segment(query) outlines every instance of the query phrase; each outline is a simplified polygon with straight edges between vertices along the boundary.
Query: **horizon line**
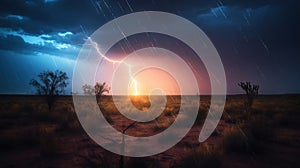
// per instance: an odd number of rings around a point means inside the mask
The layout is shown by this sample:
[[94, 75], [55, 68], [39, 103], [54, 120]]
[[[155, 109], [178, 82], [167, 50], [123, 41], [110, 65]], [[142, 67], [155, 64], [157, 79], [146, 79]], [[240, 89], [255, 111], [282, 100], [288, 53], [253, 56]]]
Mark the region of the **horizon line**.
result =
[[[181, 95], [177, 94], [157, 95], [159, 94], [155, 95], [127, 95], [123, 94], [115, 95], [106, 94], [101, 96], [131, 96], [135, 97], [144, 96], [213, 96], [211, 95], [218, 96], [225, 96], [220, 94], [200, 94], [199, 95], [193, 94], [185, 94]], [[48, 95], [31, 94], [18, 94], [14, 93], [10, 94], [4, 93], [0, 93], [0, 96], [46, 96]], [[257, 96], [272, 95], [300, 95], [300, 93], [270, 93], [266, 94], [260, 94]], [[91, 96], [95, 96], [95, 95], [77, 94], [62, 94], [60, 95], [54, 95], [57, 96]], [[232, 96], [237, 95], [235, 96], [242, 95], [247, 95], [244, 93], [232, 93], [224, 95], [227, 96]]]

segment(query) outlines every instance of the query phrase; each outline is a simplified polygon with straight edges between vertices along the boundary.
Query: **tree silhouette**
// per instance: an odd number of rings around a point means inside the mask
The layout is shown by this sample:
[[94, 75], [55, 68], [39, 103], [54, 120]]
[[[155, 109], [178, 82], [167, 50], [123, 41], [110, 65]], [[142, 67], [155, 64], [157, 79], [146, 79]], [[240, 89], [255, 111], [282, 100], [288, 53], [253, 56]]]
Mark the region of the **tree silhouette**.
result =
[[248, 115], [248, 119], [250, 117], [251, 109], [253, 102], [254, 98], [258, 95], [259, 85], [254, 85], [253, 83], [253, 85], [249, 82], [241, 82], [237, 84], [246, 92], [247, 99], [246, 104], [246, 111]]
[[37, 94], [40, 95], [45, 95], [49, 110], [51, 110], [54, 103], [56, 99], [56, 96], [61, 94], [64, 93], [64, 90], [67, 85], [68, 85], [67, 80], [69, 79], [66, 73], [59, 70], [53, 71], [55, 72], [51, 71], [47, 70], [49, 71], [44, 71], [38, 74], [38, 76], [39, 80], [31, 79], [29, 83], [30, 85], [34, 86], [37, 90]]
[[82, 86], [82, 89], [85, 95], [93, 95], [95, 92], [95, 90], [93, 86], [92, 85], [88, 85], [86, 84]]
[[102, 83], [98, 83], [98, 81], [94, 87], [94, 89], [97, 101], [101, 99], [100, 98], [105, 92], [108, 93], [109, 93], [109, 92], [111, 88], [107, 86], [108, 85], [104, 82]]

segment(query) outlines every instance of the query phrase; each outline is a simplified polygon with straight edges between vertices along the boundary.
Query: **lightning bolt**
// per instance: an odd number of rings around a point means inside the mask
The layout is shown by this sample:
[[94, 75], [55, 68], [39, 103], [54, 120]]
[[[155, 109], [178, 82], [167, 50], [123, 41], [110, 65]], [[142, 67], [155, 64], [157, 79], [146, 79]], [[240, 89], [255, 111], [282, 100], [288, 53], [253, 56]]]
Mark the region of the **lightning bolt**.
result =
[[89, 41], [95, 49], [96, 51], [99, 55], [99, 56], [105, 60], [114, 64], [116, 63], [118, 64], [122, 64], [126, 65], [128, 69], [128, 73], [131, 80], [133, 84], [134, 90], [134, 95], [139, 95], [138, 89], [138, 85], [137, 82], [132, 73], [132, 69], [130, 64], [126, 63], [125, 61], [119, 60], [114, 60], [107, 57], [101, 52], [99, 48], [98, 43], [94, 41], [89, 37], [88, 36], [87, 41]]

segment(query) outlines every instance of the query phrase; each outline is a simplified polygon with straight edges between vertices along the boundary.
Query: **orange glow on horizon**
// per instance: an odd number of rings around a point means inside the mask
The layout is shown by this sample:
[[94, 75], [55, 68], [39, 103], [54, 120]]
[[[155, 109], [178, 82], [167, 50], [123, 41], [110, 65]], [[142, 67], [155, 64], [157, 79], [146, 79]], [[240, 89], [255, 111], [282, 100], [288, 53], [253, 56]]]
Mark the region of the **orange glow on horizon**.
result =
[[[153, 94], [155, 95], [164, 94], [169, 95], [180, 94], [180, 89], [178, 85], [177, 86], [177, 81], [168, 73], [162, 70], [163, 69], [153, 68], [149, 68], [151, 69], [146, 69], [136, 74], [132, 80], [131, 81], [128, 87], [128, 95], [138, 96], [145, 95], [149, 95]], [[158, 91], [161, 90], [162, 92]]]

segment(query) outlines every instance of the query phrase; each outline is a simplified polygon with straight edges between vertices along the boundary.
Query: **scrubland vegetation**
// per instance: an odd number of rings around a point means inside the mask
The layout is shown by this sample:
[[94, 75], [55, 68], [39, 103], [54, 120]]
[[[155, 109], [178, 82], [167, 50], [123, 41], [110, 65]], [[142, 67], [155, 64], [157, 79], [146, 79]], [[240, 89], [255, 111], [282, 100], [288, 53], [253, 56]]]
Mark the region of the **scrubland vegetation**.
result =
[[[248, 111], [245, 111], [245, 100], [243, 96], [228, 96], [222, 118], [217, 128], [208, 140], [203, 143], [197, 142], [198, 136], [210, 105], [209, 96], [202, 96], [197, 118], [193, 127], [183, 140], [170, 149], [160, 154], [144, 158], [136, 158], [124, 157], [123, 167], [297, 167], [300, 163], [298, 157], [300, 153], [300, 95], [278, 95], [276, 96], [259, 96], [253, 100], [250, 117]], [[0, 103], [0, 161], [1, 167], [71, 167], [120, 167], [120, 156], [105, 150], [90, 139], [83, 130], [77, 118], [72, 101], [72, 97], [64, 96], [59, 96], [50, 111], [44, 99], [40, 96], [0, 96]], [[163, 131], [171, 125], [175, 119], [179, 119], [178, 112], [180, 108], [180, 96], [167, 97], [167, 104], [162, 114], [153, 121], [145, 123], [136, 123], [125, 134], [136, 136], [149, 136]], [[132, 121], [122, 116], [114, 105], [111, 96], [102, 96], [99, 105], [106, 118], [113, 127], [120, 131]], [[150, 103], [135, 101], [134, 105], [141, 110], [149, 108]], [[118, 101], [123, 101], [121, 96]]]

